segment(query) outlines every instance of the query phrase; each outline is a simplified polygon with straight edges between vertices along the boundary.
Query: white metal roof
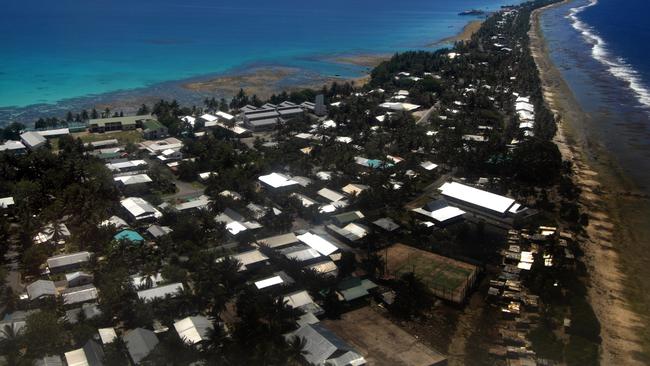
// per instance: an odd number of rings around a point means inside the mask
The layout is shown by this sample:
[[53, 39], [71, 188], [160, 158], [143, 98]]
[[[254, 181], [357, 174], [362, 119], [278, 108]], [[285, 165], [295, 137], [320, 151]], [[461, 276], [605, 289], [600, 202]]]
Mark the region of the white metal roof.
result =
[[316, 193], [332, 202], [336, 202], [341, 200], [345, 198], [345, 196], [333, 190], [327, 188], [323, 188]]
[[308, 232], [297, 236], [298, 239], [325, 256], [329, 255], [340, 249], [333, 244], [318, 235]]
[[19, 150], [24, 149], [27, 147], [20, 141], [14, 141], [10, 140], [0, 144], [0, 151], [11, 150]]
[[132, 161], [127, 161], [115, 163], [110, 163], [106, 164], [107, 168], [113, 171], [116, 170], [120, 170], [148, 165], [147, 161], [141, 160], [130, 160]]
[[270, 174], [261, 176], [258, 179], [264, 183], [274, 188], [289, 186], [294, 185], [299, 183], [282, 174], [276, 173], [275, 172]]
[[534, 107], [532, 104], [525, 102], [517, 102], [515, 106], [515, 110], [519, 111], [520, 110], [527, 111], [533, 113], [534, 111]]
[[414, 209], [413, 211], [424, 215], [432, 218], [439, 222], [444, 223], [444, 222], [463, 215], [466, 212], [456, 207], [450, 206], [446, 206], [433, 211], [428, 211], [424, 209], [420, 208]]
[[215, 114], [219, 117], [220, 117], [226, 120], [231, 120], [235, 117], [234, 116], [225, 112], [221, 111], [217, 111]]
[[120, 182], [124, 185], [132, 185], [139, 184], [148, 183], [152, 182], [152, 179], [146, 174], [133, 174], [135, 175], [131, 175], [119, 176], [114, 178], [114, 181], [119, 182]]
[[268, 278], [255, 282], [255, 286], [259, 289], [263, 289], [272, 286], [284, 283], [284, 280], [280, 277], [282, 276], [274, 276], [269, 278]]
[[199, 118], [206, 120], [204, 121], [212, 122], [217, 120], [219, 118], [215, 116], [210, 114], [204, 114]]
[[180, 291], [184, 289], [183, 285], [180, 283], [173, 283], [171, 284], [165, 285], [149, 289], [143, 290], [137, 292], [138, 297], [146, 301], [149, 300], [153, 300], [157, 298], [165, 298], [167, 294], [173, 297]]
[[13, 197], [3, 197], [5, 198], [0, 198], [0, 208], [6, 208], [10, 206], [15, 204], [14, 199]]
[[352, 195], [358, 195], [362, 192], [367, 189], [369, 189], [369, 186], [360, 184], [351, 183], [341, 188], [341, 190], [346, 193]]
[[380, 107], [393, 110], [400, 111], [409, 111], [414, 110], [420, 108], [420, 106], [418, 105], [413, 104], [409, 103], [393, 102], [386, 102], [379, 105]]
[[425, 161], [420, 164], [420, 166], [426, 170], [430, 170], [429, 171], [436, 169], [438, 166], [438, 165], [430, 161]]
[[120, 201], [120, 202], [123, 207], [135, 218], [138, 220], [140, 219], [151, 218], [151, 217], [156, 218], [162, 217], [162, 213], [161, 213], [150, 204], [150, 203], [143, 199], [138, 197], [130, 197]]
[[64, 355], [68, 366], [90, 366], [83, 348], [80, 348], [75, 350], [67, 352]]
[[105, 226], [112, 225], [116, 227], [116, 228], [127, 227], [128, 225], [125, 220], [117, 216], [111, 216], [109, 219], [105, 220], [100, 223], [100, 226]]
[[174, 327], [180, 338], [184, 340], [186, 343], [195, 344], [208, 339], [209, 331], [214, 328], [209, 319], [203, 316], [192, 316], [180, 320], [174, 323]]
[[248, 228], [241, 223], [237, 221], [232, 221], [234, 222], [227, 223], [225, 226], [228, 231], [233, 235], [237, 235], [239, 233], [248, 229]]
[[485, 191], [455, 182], [447, 182], [440, 187], [441, 193], [446, 196], [500, 213], [505, 213], [515, 202], [513, 199]]
[[356, 236], [356, 237], [361, 238], [365, 237], [368, 233], [369, 229], [362, 225], [355, 223], [351, 223], [347, 225], [342, 229], [351, 233]]
[[313, 300], [307, 291], [304, 290], [302, 291], [286, 295], [283, 299], [283, 301], [289, 303], [287, 304], [293, 308], [298, 308], [305, 305], [310, 304], [315, 302]]
[[321, 126], [324, 128], [333, 128], [337, 127], [337, 123], [334, 121], [330, 119], [331, 120], [327, 120], [323, 122], [322, 122]]
[[113, 342], [117, 337], [117, 335], [114, 329], [115, 328], [99, 328], [98, 330], [99, 334], [102, 344], [107, 344]]

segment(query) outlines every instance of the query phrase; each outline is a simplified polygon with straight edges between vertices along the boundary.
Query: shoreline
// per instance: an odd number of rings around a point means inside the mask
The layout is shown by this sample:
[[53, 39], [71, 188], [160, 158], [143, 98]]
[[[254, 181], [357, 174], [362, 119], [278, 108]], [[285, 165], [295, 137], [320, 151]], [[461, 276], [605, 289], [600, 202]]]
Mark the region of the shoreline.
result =
[[646, 351], [637, 330], [644, 319], [632, 310], [633, 306], [628, 299], [626, 274], [622, 270], [621, 242], [630, 238], [629, 232], [634, 230], [630, 224], [621, 218], [622, 210], [619, 193], [622, 188], [614, 189], [610, 187], [630, 187], [608, 159], [605, 151], [588, 139], [587, 132], [589, 117], [582, 109], [570, 88], [551, 59], [539, 18], [543, 12], [551, 8], [565, 5], [572, 0], [566, 0], [560, 3], [536, 10], [532, 14], [529, 36], [531, 53], [536, 63], [542, 84], [545, 102], [558, 119], [558, 130], [554, 140], [564, 159], [572, 162], [574, 181], [582, 190], [579, 202], [584, 212], [589, 213], [589, 224], [585, 230], [585, 235], [577, 238], [584, 253], [583, 261], [589, 273], [588, 298], [601, 324], [601, 363], [605, 365], [626, 364], [644, 364], [640, 357]]
[[427, 47], [435, 47], [450, 43], [463, 42], [470, 40], [473, 34], [477, 32], [480, 28], [484, 20], [479, 19], [475, 19], [468, 22], [463, 28], [460, 32], [455, 35], [427, 44]]
[[[84, 109], [89, 110], [93, 108], [102, 109], [109, 108], [115, 111], [122, 111], [126, 114], [135, 113], [142, 104], [152, 104], [161, 99], [176, 99], [179, 103], [200, 106], [205, 98], [212, 97], [229, 99], [243, 87], [249, 95], [257, 94], [260, 98], [268, 97], [272, 94], [284, 91], [288, 92], [306, 88], [317, 88], [336, 82], [340, 83], [351, 82], [356, 86], [363, 86], [369, 80], [369, 71], [380, 63], [390, 58], [393, 54], [379, 53], [359, 53], [319, 57], [320, 61], [360, 68], [356, 77], [344, 77], [292, 66], [269, 64], [249, 64], [221, 73], [200, 75], [192, 78], [170, 80], [139, 88], [118, 90], [63, 99], [53, 103], [38, 103], [26, 106], [8, 106], [0, 107], [0, 128], [16, 120], [28, 126], [39, 118], [56, 117], [63, 118], [68, 111], [78, 112]], [[423, 48], [435, 47], [448, 43], [468, 40], [480, 27], [482, 20], [471, 20], [455, 35], [424, 45]]]

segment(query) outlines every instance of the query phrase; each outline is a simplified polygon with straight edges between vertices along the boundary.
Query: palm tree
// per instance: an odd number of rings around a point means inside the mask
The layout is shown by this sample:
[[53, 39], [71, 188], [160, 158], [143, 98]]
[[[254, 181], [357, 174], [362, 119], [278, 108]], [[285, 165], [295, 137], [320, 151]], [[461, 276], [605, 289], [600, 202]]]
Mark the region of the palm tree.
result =
[[286, 351], [287, 358], [291, 361], [296, 362], [294, 363], [299, 364], [303, 361], [303, 356], [309, 353], [309, 352], [305, 350], [307, 343], [306, 339], [298, 336], [293, 336], [291, 339], [286, 341], [287, 346]]
[[154, 284], [154, 279], [157, 277], [158, 271], [157, 267], [153, 265], [149, 264], [148, 264], [143, 267], [141, 274], [140, 288], [141, 287], [147, 289], [152, 288]]
[[176, 310], [176, 316], [182, 317], [191, 314], [195, 308], [194, 296], [191, 290], [185, 285], [180, 291], [179, 289], [178, 296], [174, 297], [174, 302]]
[[0, 353], [6, 356], [7, 364], [11, 366], [16, 365], [20, 356], [20, 352], [22, 341], [22, 335], [20, 331], [15, 329], [15, 327], [11, 324], [6, 324], [0, 331]]

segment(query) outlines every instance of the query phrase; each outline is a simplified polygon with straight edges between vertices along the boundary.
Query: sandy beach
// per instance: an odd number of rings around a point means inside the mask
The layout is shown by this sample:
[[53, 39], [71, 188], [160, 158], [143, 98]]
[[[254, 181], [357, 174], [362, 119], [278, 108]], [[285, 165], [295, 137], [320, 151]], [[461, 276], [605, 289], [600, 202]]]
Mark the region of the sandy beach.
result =
[[589, 223], [584, 235], [578, 238], [585, 253], [583, 261], [587, 267], [590, 277], [588, 294], [589, 300], [600, 321], [602, 338], [601, 361], [602, 365], [643, 365], [645, 351], [641, 333], [645, 319], [638, 315], [629, 299], [628, 284], [626, 278], [630, 273], [621, 269], [629, 267], [623, 265], [624, 243], [630, 239], [628, 233], [635, 230], [631, 223], [621, 219], [621, 195], [617, 194], [623, 187], [612, 164], [606, 162], [606, 152], [587, 135], [589, 116], [584, 113], [572, 92], [551, 60], [540, 23], [539, 16], [546, 8], [534, 12], [531, 19], [530, 44], [532, 54], [537, 64], [543, 84], [545, 101], [558, 118], [558, 131], [555, 141], [565, 160], [573, 162], [574, 178], [582, 190], [580, 201], [583, 211], [589, 214]]
[[441, 45], [446, 44], [470, 40], [472, 35], [477, 32], [480, 28], [484, 20], [471, 20], [468, 24], [464, 26], [463, 30], [459, 33], [453, 36], [441, 39], [426, 46], [431, 47], [436, 47]]

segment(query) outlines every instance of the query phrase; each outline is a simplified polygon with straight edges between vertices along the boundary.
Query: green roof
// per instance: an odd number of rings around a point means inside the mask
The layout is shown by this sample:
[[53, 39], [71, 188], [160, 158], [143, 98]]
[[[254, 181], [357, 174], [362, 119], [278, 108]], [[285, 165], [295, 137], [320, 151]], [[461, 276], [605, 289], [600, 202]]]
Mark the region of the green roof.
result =
[[151, 119], [147, 119], [147, 120], [143, 122], [143, 130], [155, 130], [159, 129], [164, 128], [164, 125], [159, 122], [159, 121]]
[[367, 291], [377, 287], [378, 286], [368, 279], [361, 279], [357, 277], [348, 277], [340, 282], [337, 287], [338, 287], [339, 291], [346, 301], [350, 301], [367, 296], [370, 293]]
[[120, 153], [116, 152], [113, 152], [109, 153], [101, 153], [97, 155], [100, 159], [104, 159], [104, 160], [117, 158], [120, 157]]

